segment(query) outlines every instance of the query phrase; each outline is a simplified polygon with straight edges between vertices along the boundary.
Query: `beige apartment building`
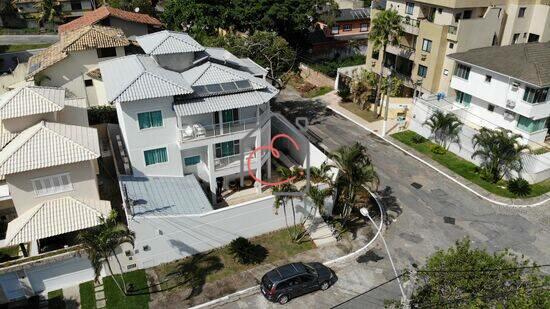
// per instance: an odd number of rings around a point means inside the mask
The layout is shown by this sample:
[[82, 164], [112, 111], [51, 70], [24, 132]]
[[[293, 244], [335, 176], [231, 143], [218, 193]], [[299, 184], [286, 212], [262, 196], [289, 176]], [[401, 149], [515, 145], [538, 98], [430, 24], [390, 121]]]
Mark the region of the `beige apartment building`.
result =
[[[447, 55], [487, 46], [531, 42], [544, 42], [550, 40], [550, 5], [541, 0], [425, 0], [421, 1], [387, 0], [386, 9], [396, 10], [403, 18], [404, 35], [396, 46], [387, 46], [383, 75], [390, 73], [389, 66], [393, 69], [392, 73], [402, 78], [409, 94], [416, 88], [435, 93], [448, 91], [455, 64]], [[367, 52], [366, 66], [376, 73], [380, 72], [382, 56], [369, 44]], [[373, 19], [379, 11], [373, 10], [371, 14]]]

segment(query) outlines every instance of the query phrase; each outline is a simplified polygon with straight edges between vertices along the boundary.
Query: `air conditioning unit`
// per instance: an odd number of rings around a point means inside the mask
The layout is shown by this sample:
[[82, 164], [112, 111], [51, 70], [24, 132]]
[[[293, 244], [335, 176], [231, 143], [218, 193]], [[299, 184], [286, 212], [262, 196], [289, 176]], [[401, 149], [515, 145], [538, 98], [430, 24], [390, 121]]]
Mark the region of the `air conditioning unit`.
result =
[[509, 111], [505, 111], [504, 116], [505, 119], [511, 121], [515, 119], [515, 113]]
[[519, 89], [519, 85], [521, 85], [517, 82], [514, 82], [513, 81], [511, 90], [513, 91], [517, 91]]
[[508, 99], [506, 102], [506, 107], [510, 108], [514, 108], [516, 106], [516, 102], [513, 100]]

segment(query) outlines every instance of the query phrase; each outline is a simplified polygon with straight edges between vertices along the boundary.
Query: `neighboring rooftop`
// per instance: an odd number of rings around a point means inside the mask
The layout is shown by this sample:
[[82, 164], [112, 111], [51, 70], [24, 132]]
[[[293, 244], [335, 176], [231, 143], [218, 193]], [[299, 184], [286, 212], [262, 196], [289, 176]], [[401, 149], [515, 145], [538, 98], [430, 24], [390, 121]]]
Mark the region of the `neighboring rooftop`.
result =
[[206, 49], [202, 46], [186, 33], [165, 30], [137, 37], [137, 40], [140, 46], [147, 54], [154, 55], [158, 55], [204, 51]]
[[533, 43], [517, 44], [505, 46], [495, 46], [473, 49], [465, 52], [448, 55], [449, 58], [462, 62], [480, 67], [541, 87], [546, 87], [550, 86], [550, 42], [544, 43]]
[[370, 8], [359, 8], [355, 9], [342, 9], [338, 10], [340, 14], [336, 16], [335, 21], [347, 21], [364, 20], [370, 18]]
[[100, 156], [100, 151], [98, 139], [97, 130], [93, 128], [49, 122], [42, 121], [37, 124], [27, 129], [20, 133], [7, 144], [0, 152], [0, 175], [5, 175], [23, 172], [36, 169], [73, 163], [95, 159]]
[[10, 91], [0, 96], [0, 119], [8, 119], [32, 115], [58, 111], [64, 108], [65, 100], [65, 89], [54, 87], [44, 87], [27, 85]]
[[156, 27], [161, 27], [162, 23], [157, 19], [149, 15], [127, 11], [107, 6], [103, 6], [95, 10], [87, 12], [82, 16], [68, 23], [59, 26], [58, 32], [61, 33], [81, 28], [81, 27], [93, 25], [109, 17], [113, 17], [132, 22], [149, 25]]
[[130, 41], [125, 37], [124, 33], [120, 29], [96, 25], [92, 25], [77, 29], [72, 31], [68, 31], [60, 34], [60, 40], [39, 53], [29, 58], [29, 67], [27, 77], [33, 76], [67, 57], [69, 52], [100, 48], [117, 47], [121, 47], [130, 45]]
[[89, 228], [101, 224], [100, 217], [107, 217], [112, 209], [109, 201], [76, 199], [72, 197], [63, 197], [57, 199], [49, 200], [41, 203], [28, 210], [13, 220], [9, 222], [7, 227], [5, 244], [10, 245], [15, 245], [66, 233]]
[[152, 57], [145, 55], [132, 55], [105, 61], [99, 63], [102, 78], [105, 84], [107, 99], [110, 102], [123, 102], [177, 95], [188, 94], [192, 92], [190, 85], [179, 73], [162, 68], [157, 63]]
[[197, 214], [205, 213], [213, 210], [212, 206], [208, 200], [201, 186], [193, 174], [181, 177], [145, 177], [121, 176], [120, 179], [123, 190], [126, 190], [127, 198], [131, 199], [133, 204], [132, 209], [134, 216], [167, 216]]

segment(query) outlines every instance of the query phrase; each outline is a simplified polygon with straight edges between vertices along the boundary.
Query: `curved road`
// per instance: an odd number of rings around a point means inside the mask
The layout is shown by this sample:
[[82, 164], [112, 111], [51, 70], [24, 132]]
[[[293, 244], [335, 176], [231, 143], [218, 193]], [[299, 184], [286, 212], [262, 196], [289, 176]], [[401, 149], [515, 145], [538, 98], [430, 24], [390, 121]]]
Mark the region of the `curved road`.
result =
[[[403, 270], [414, 263], [422, 264], [429, 255], [438, 249], [443, 249], [453, 245], [455, 241], [467, 236], [478, 246], [494, 251], [509, 248], [513, 251], [523, 254], [541, 264], [550, 263], [550, 204], [531, 209], [513, 209], [493, 205], [471, 194], [438, 173], [393, 147], [379, 138], [344, 118], [329, 111], [321, 103], [302, 100], [293, 95], [282, 94], [278, 106], [288, 118], [305, 115], [310, 118], [311, 139], [331, 151], [359, 140], [366, 147], [379, 175], [387, 206], [397, 216], [386, 232], [385, 236], [398, 270]], [[364, 256], [337, 271], [339, 281], [327, 292], [317, 292], [292, 301], [287, 305], [293, 308], [308, 306], [324, 308], [336, 306], [340, 308], [381, 308], [385, 299], [400, 297], [399, 290], [394, 280], [375, 289], [375, 287], [394, 277], [383, 247], [379, 246]], [[253, 295], [227, 305], [228, 309], [267, 306], [261, 295]]]

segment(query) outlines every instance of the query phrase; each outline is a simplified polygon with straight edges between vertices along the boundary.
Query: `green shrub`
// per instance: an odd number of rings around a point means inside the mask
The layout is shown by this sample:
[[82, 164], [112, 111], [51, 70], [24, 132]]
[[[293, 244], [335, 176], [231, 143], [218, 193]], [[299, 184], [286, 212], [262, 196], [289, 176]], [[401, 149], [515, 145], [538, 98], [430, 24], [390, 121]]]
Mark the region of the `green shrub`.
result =
[[416, 144], [420, 144], [426, 142], [427, 139], [420, 135], [416, 134], [417, 135], [414, 135], [411, 139], [412, 142]]
[[238, 237], [230, 242], [228, 250], [231, 255], [233, 255], [234, 259], [241, 264], [257, 264], [262, 262], [267, 256], [267, 250], [260, 245], [256, 245], [252, 243], [247, 239], [242, 237]]
[[529, 183], [524, 179], [520, 177], [519, 178], [511, 179], [508, 183], [508, 190], [515, 195], [521, 197], [529, 195], [531, 192], [531, 187]]
[[346, 87], [342, 87], [337, 93], [343, 101], [348, 101], [351, 93], [349, 88], [345, 86]]
[[338, 68], [351, 66], [360, 65], [365, 63], [365, 56], [360, 54], [346, 57], [336, 57], [333, 59], [327, 59], [319, 60], [314, 63], [307, 63], [311, 68], [328, 76], [333, 78], [336, 77]]
[[446, 154], [447, 150], [443, 147], [439, 145], [436, 145], [432, 147], [431, 150], [432, 153], [441, 155]]
[[89, 124], [92, 125], [104, 123], [118, 123], [117, 113], [115, 108], [111, 106], [95, 106], [88, 109], [88, 116]]

